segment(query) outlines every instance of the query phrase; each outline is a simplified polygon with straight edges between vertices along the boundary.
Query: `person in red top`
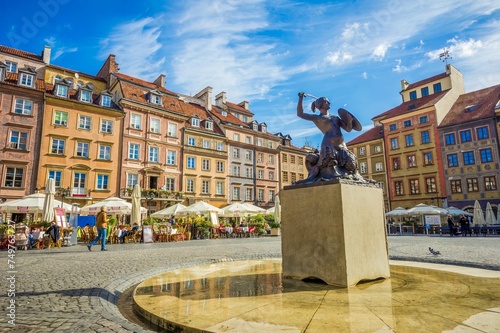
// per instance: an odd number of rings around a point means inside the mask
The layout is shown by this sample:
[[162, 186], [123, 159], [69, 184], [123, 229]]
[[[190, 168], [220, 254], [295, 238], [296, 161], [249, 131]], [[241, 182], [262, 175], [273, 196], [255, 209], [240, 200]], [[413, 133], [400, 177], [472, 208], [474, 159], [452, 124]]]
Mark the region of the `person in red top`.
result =
[[106, 215], [107, 207], [102, 205], [101, 209], [96, 218], [96, 225], [98, 234], [96, 238], [90, 242], [87, 246], [88, 250], [91, 251], [91, 247], [94, 245], [101, 239], [101, 251], [107, 251], [106, 246], [107, 221], [107, 213]]

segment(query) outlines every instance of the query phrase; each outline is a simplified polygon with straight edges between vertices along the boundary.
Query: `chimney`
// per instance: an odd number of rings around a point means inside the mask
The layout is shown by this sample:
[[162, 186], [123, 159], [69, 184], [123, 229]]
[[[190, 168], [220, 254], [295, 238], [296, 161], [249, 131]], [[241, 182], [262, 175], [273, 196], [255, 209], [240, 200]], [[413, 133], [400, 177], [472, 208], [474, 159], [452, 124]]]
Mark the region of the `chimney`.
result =
[[115, 60], [115, 56], [116, 55], [110, 54], [103, 65], [99, 71], [96, 76], [104, 79], [108, 83], [108, 87], [109, 87], [110, 81], [110, 75], [116, 73], [120, 72], [119, 71], [118, 62], [117, 64]]
[[247, 110], [248, 110], [249, 104], [249, 102], [247, 101], [242, 101], [242, 102], [237, 105], [244, 107], [243, 108]]
[[201, 100], [205, 102], [203, 106], [207, 109], [205, 110], [211, 111], [212, 109], [212, 90], [213, 88], [209, 86], [208, 86], [194, 96], [196, 98]]
[[166, 75], [164, 74], [160, 74], [156, 80], [153, 83], [160, 87], [165, 88], [166, 84]]
[[44, 51], [43, 49], [42, 54], [43, 62], [48, 65], [49, 63], [50, 65], [51, 48], [51, 47], [46, 45], [45, 47], [44, 45]]
[[223, 91], [216, 95], [215, 100], [217, 106], [223, 108], [225, 107], [227, 100], [226, 92]]
[[409, 83], [405, 80], [401, 80], [401, 90], [403, 91], [407, 89], [409, 85]]

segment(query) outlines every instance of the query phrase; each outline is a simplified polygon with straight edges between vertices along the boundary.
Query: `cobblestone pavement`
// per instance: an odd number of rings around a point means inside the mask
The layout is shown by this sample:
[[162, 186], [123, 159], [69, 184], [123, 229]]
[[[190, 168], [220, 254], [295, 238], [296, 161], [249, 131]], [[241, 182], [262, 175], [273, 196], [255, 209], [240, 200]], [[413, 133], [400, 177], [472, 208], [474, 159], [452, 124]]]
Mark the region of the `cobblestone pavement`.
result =
[[[0, 302], [2, 317], [0, 321], [0, 332], [147, 332], [143, 328], [126, 320], [120, 313], [116, 305], [118, 299], [125, 290], [151, 276], [169, 270], [213, 262], [266, 258], [279, 258], [281, 254], [281, 240], [278, 236], [240, 239], [202, 240], [168, 243], [108, 245], [108, 252], [101, 252], [96, 245], [90, 253], [84, 244], [58, 249], [17, 251], [15, 255], [15, 326], [8, 324], [9, 317], [6, 310], [10, 300], [8, 293], [12, 281], [7, 280], [7, 265], [8, 259], [6, 250], [0, 252], [2, 272]], [[389, 254], [391, 259], [443, 263], [500, 270], [500, 237], [398, 236], [389, 236]], [[434, 256], [429, 252], [428, 247], [440, 251], [442, 255]]]

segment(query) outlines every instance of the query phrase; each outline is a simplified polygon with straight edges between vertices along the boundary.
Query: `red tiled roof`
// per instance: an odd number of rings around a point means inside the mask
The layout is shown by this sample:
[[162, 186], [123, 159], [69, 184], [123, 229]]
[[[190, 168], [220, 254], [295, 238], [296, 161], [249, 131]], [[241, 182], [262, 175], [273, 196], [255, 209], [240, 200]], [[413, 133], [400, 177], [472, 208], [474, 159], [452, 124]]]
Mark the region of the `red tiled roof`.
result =
[[[198, 130], [209, 133], [213, 133], [225, 136], [224, 132], [222, 130], [214, 120], [210, 116], [209, 112], [203, 107], [197, 104], [191, 103], [185, 103], [181, 102], [180, 104], [183, 114], [189, 117], [197, 116], [200, 121], [200, 126], [196, 127], [191, 125], [190, 121], [186, 122], [185, 127]], [[213, 122], [213, 130], [206, 129], [203, 122], [207, 119], [211, 119]]]
[[[495, 116], [495, 105], [500, 99], [500, 85], [490, 87], [461, 95], [454, 104], [443, 120], [440, 124], [439, 127], [454, 125], [459, 124], [464, 124], [471, 121], [487, 118], [493, 119]], [[473, 109], [466, 111], [466, 107], [474, 105]]]
[[[6, 79], [5, 77], [4, 83], [10, 84], [11, 85], [23, 87], [29, 89], [29, 88], [24, 86], [20, 86], [18, 83], [18, 73], [15, 73], [7, 72]], [[45, 84], [44, 80], [36, 78], [36, 89], [42, 91], [46, 90], [45, 89]]]
[[162, 92], [176, 96], [179, 95], [165, 88], [150, 82], [139, 79], [125, 74], [119, 73], [115, 73], [115, 75], [119, 78], [123, 80], [126, 80], [141, 86], [146, 87], [150, 89], [156, 89]]
[[255, 114], [250, 111], [251, 110], [246, 109], [240, 105], [230, 102], [226, 102], [226, 105], [230, 108], [235, 110], [235, 111], [243, 113], [247, 115], [253, 116]]
[[216, 105], [212, 105], [212, 112], [214, 116], [221, 120], [221, 121], [230, 123], [235, 125], [242, 126], [249, 129], [249, 125], [237, 118], [232, 114], [228, 111], [226, 112], [226, 116], [222, 115], [222, 109]]
[[20, 50], [5, 46], [1, 45], [0, 46], [0, 52], [8, 53], [13, 55], [22, 57], [27, 58], [29, 59], [43, 62], [43, 57], [40, 55]]
[[371, 119], [384, 119], [389, 118], [407, 113], [413, 112], [417, 110], [435, 105], [449, 90], [445, 90], [440, 92], [429, 95], [424, 97], [409, 101], [403, 103]]
[[417, 82], [409, 84], [409, 85], [406, 90], [410, 90], [416, 87], [424, 85], [430, 82], [439, 80], [448, 76], [450, 75], [445, 72], [444, 73], [438, 74], [436, 75]]
[[[68, 92], [68, 98], [57, 96], [54, 92], [54, 85], [52, 84], [46, 83], [45, 86], [45, 90], [46, 94], [63, 100], [68, 100], [77, 101], [86, 104], [90, 104], [100, 106], [98, 99], [99, 95], [100, 94], [92, 94], [92, 103], [84, 102], [79, 100], [78, 97], [78, 91], [74, 89], [69, 89]], [[122, 111], [121, 110], [113, 101], [110, 108], [111, 109], [118, 110]]]
[[383, 126], [375, 126], [375, 127], [363, 133], [357, 137], [350, 141], [345, 144], [349, 146], [361, 143], [369, 142], [374, 140], [381, 139], [384, 137]]

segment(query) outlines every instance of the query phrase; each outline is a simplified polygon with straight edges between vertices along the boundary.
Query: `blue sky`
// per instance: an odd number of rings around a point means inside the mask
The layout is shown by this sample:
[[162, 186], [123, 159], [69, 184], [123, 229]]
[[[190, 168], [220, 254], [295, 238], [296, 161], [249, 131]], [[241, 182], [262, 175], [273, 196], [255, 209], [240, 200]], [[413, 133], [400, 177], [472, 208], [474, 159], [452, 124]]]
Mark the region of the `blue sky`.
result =
[[[195, 94], [207, 86], [213, 87], [214, 95], [224, 90], [230, 102], [248, 101], [257, 121], [267, 123], [269, 131], [290, 134], [295, 145], [301, 146], [306, 142], [315, 147], [320, 143], [321, 135], [313, 124], [296, 117], [297, 92], [301, 91], [330, 98], [333, 114], [340, 106], [348, 109], [359, 119], [365, 130], [372, 127], [371, 118], [399, 104], [400, 81], [404, 79], [411, 83], [445, 71], [445, 64], [437, 57], [446, 47], [453, 57], [448, 61], [464, 74], [467, 92], [500, 83], [500, 6], [497, 0], [425, 1], [367, 1], [363, 0], [337, 1], [248, 0], [118, 1], [33, 0], [20, 2], [10, 1], [1, 6], [5, 14], [0, 22], [0, 44], [40, 54], [45, 44], [52, 46], [52, 64], [95, 75], [108, 55], [114, 53], [122, 73], [153, 81], [161, 72], [167, 76], [167, 89], [184, 94]], [[346, 141], [356, 137], [360, 132], [346, 133]]]

